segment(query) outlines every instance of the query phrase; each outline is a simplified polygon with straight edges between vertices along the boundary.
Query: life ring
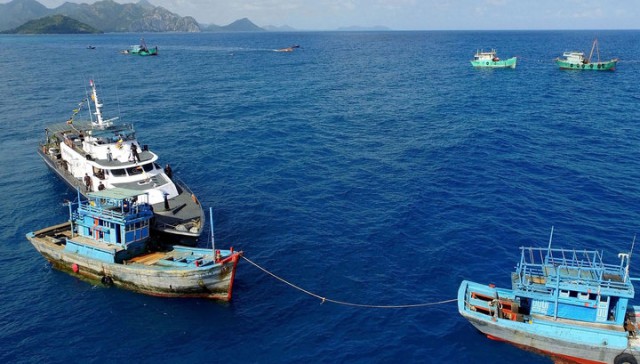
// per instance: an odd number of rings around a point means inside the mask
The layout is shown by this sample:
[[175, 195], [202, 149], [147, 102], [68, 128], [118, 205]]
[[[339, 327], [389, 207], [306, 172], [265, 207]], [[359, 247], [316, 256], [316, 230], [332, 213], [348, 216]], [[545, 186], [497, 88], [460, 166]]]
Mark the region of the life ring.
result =
[[489, 62], [486, 62], [486, 65], [489, 65]]
[[109, 287], [113, 286], [114, 283], [112, 278], [106, 275], [101, 278], [101, 283], [105, 286]]
[[590, 68], [593, 69], [593, 64], [590, 64]]
[[633, 355], [628, 353], [620, 353], [614, 360], [614, 364], [637, 364], [637, 361]]
[[600, 63], [599, 65], [598, 63], [597, 68], [600, 69], [602, 65]]
[[583, 70], [585, 68], [585, 64], [583, 64], [582, 66]]

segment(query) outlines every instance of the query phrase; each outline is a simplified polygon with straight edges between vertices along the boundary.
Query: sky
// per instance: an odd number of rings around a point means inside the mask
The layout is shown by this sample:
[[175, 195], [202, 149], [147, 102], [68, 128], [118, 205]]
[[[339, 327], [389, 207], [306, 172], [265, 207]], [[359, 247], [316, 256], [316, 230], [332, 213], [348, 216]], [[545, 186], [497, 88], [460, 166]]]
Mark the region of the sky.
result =
[[[242, 18], [248, 18], [258, 26], [289, 26], [299, 30], [329, 30], [353, 26], [366, 27], [383, 26], [393, 30], [495, 30], [560, 29], [638, 29], [640, 25], [640, 0], [147, 0], [154, 5], [163, 7], [182, 16], [193, 16], [199, 23], [225, 25]], [[37, 0], [45, 6], [53, 9], [62, 4], [65, 0]], [[77, 3], [94, 3], [96, 0], [66, 0]], [[115, 0], [119, 3], [131, 3], [139, 0]], [[10, 0], [0, 0], [1, 4]]]

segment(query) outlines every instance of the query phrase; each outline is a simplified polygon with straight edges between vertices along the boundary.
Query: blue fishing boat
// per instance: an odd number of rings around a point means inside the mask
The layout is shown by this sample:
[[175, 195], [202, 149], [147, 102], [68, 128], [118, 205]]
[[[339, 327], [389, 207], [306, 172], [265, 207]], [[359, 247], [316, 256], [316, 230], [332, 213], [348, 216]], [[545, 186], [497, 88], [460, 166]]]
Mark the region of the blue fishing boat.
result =
[[552, 248], [550, 239], [548, 247], [522, 247], [520, 260], [511, 276], [512, 289], [466, 281], [461, 283], [458, 293], [458, 311], [477, 329], [491, 339], [513, 343], [518, 346], [558, 358], [578, 363], [637, 364], [640, 353], [640, 340], [638, 336], [638, 318], [640, 307], [628, 304], [634, 297], [634, 287], [629, 272], [631, 252], [617, 254], [620, 261], [616, 264], [604, 263], [602, 252], [595, 250]]
[[108, 286], [115, 286], [155, 296], [174, 297], [200, 297], [226, 301], [230, 300], [237, 264], [242, 253], [230, 250], [200, 248], [159, 244], [150, 241], [150, 222], [154, 215], [151, 206], [137, 190], [116, 188], [89, 193], [85, 201], [78, 191], [78, 202], [69, 204], [69, 221], [27, 234], [27, 238], [40, 253], [56, 268], [76, 276]]

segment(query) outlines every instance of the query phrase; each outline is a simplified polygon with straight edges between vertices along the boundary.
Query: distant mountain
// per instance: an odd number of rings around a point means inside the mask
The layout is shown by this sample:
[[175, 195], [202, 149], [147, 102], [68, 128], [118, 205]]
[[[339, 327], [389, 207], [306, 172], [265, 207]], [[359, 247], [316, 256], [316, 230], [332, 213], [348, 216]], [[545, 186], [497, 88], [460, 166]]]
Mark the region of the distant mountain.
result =
[[120, 4], [112, 0], [102, 0], [90, 5], [85, 3], [79, 4], [67, 2], [57, 8], [51, 9], [46, 8], [35, 0], [13, 0], [6, 4], [0, 4], [0, 30], [13, 29], [26, 22], [46, 16], [59, 14], [67, 16], [106, 32], [199, 32], [200, 28], [194, 17], [182, 17], [163, 8], [151, 5], [148, 1], [142, 0], [138, 3]]
[[38, 19], [51, 14], [51, 9], [47, 8], [35, 0], [15, 0], [5, 4], [0, 4], [0, 30], [7, 30], [16, 28], [30, 20]]
[[162, 7], [153, 5], [147, 0], [141, 0], [136, 3], [121, 4], [111, 0], [103, 0], [90, 4], [80, 4], [67, 2], [54, 9], [47, 8], [35, 0], [13, 0], [6, 4], [0, 4], [0, 31], [14, 29], [28, 21], [51, 15], [64, 15], [71, 18], [105, 32], [199, 32], [204, 29], [206, 31], [265, 31], [246, 18], [240, 19], [226, 26], [210, 25], [201, 27], [194, 18], [189, 16], [183, 17], [169, 11]]
[[231, 23], [225, 26], [209, 25], [204, 28], [204, 31], [236, 31], [249, 32], [264, 31], [266, 30], [256, 25], [247, 18], [242, 18]]
[[143, 0], [137, 4], [119, 4], [112, 0], [102, 0], [90, 5], [86, 4], [65, 3], [52, 11], [56, 13], [66, 15], [107, 32], [199, 32], [200, 28], [193, 17], [182, 17], [161, 7], [155, 7], [148, 2]]
[[200, 24], [200, 27], [203, 32], [215, 32], [220, 31], [221, 26], [213, 24]]
[[61, 15], [51, 15], [38, 19], [29, 21], [22, 25], [10, 31], [4, 31], [4, 33], [17, 34], [85, 34], [102, 33], [101, 31], [88, 25], [71, 18]]
[[287, 25], [280, 26], [266, 25], [268, 26], [263, 26], [264, 29], [268, 31], [278, 31], [282, 32], [293, 31], [297, 31], [296, 29], [291, 27]]

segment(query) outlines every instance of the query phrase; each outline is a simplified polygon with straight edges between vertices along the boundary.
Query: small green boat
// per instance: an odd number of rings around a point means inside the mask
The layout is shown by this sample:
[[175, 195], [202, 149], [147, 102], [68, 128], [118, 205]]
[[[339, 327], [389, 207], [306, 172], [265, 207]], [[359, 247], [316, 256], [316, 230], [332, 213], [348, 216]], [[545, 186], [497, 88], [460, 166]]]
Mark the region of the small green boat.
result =
[[[583, 52], [574, 51], [562, 53], [564, 58], [559, 57], [554, 60], [561, 70], [579, 70], [602, 71], [614, 71], [618, 61], [617, 57], [608, 61], [600, 61], [600, 58], [597, 40], [594, 40], [590, 54], [588, 58], [586, 58]], [[597, 53], [597, 61], [592, 63], [591, 59], [595, 49]]]
[[485, 52], [482, 50], [478, 50], [471, 61], [472, 66], [478, 68], [516, 68], [517, 57], [513, 57], [503, 60], [497, 57], [497, 53], [495, 49], [490, 50], [492, 51]]
[[141, 44], [139, 45], [134, 45], [130, 46], [130, 48], [122, 51], [123, 54], [127, 54], [145, 56], [154, 56], [158, 55], [158, 48], [157, 46], [153, 48], [148, 48], [143, 38], [141, 40]]

